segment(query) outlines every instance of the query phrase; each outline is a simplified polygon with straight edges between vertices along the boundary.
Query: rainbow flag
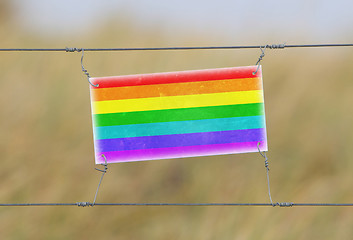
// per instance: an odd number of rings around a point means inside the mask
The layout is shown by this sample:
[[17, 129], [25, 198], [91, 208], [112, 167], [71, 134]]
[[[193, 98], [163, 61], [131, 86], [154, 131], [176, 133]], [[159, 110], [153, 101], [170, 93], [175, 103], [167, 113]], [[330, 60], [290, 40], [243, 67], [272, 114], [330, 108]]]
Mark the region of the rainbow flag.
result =
[[93, 84], [99, 84], [98, 88], [91, 86], [91, 100], [96, 164], [104, 163], [103, 153], [109, 163], [189, 157], [254, 152], [258, 151], [257, 146], [259, 142], [261, 151], [267, 151], [267, 142], [261, 69], [253, 76], [256, 66], [243, 67], [150, 74], [133, 75], [112, 77], [90, 78]]

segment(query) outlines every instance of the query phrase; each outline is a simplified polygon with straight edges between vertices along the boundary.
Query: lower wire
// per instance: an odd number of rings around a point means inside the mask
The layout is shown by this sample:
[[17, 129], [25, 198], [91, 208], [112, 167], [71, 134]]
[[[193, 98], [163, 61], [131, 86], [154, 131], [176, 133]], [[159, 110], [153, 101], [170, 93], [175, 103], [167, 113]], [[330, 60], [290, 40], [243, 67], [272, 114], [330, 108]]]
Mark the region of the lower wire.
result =
[[248, 206], [248, 207], [252, 206], [267, 207], [302, 207], [348, 207], [353, 206], [353, 203], [297, 203], [289, 202], [267, 203], [101, 203], [79, 202], [74, 203], [1, 203], [0, 207], [33, 207], [38, 206], [36, 207], [43, 206], [72, 206], [87, 207], [92, 206], [90, 207], [97, 206], [190, 206], [188, 207], [197, 206], [235, 206], [244, 207]]

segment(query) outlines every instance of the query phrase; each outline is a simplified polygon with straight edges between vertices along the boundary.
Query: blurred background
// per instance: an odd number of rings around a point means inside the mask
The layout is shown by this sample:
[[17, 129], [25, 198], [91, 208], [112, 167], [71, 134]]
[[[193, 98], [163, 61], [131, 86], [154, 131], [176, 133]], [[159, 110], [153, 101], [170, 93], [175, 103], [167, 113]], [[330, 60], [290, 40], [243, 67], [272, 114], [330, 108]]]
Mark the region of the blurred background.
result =
[[[132, 47], [207, 46], [236, 45], [353, 43], [353, 16], [351, 12], [353, 2], [348, 0], [248, 1], [185, 1], [138, 0], [130, 1], [6, 0], [0, 0], [0, 48], [63, 48], [67, 47], [90, 48]], [[2, 154], [0, 173], [0, 203], [92, 201], [101, 174], [95, 170], [89, 92], [89, 85], [81, 70], [80, 53], [50, 52], [0, 52], [1, 85], [0, 92], [0, 150]], [[353, 106], [353, 48], [334, 48], [267, 50], [263, 63], [263, 71], [272, 196], [275, 202], [319, 202], [340, 203], [353, 202], [353, 163], [351, 153], [353, 141]], [[301, 207], [289, 208], [249, 207], [96, 207], [92, 208], [64, 207], [0, 207], [0, 235], [3, 239], [351, 239], [353, 232], [353, 214], [350, 208]], [[96, 202], [269, 202], [263, 157], [256, 153], [234, 155], [110, 164]], [[254, 65], [262, 52], [255, 50], [221, 50], [138, 52], [85, 52], [84, 65], [92, 77]]]

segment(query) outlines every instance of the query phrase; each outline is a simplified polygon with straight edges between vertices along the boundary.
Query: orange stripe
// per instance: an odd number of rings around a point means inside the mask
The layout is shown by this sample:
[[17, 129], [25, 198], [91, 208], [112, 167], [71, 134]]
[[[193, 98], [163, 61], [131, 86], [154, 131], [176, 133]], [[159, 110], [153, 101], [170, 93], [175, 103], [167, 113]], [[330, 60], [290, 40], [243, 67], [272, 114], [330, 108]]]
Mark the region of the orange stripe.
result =
[[211, 93], [232, 92], [239, 91], [262, 90], [262, 82], [260, 78], [245, 78], [243, 79], [236, 79], [220, 80], [196, 82], [166, 84], [120, 87], [96, 89], [91, 89], [92, 101], [99, 101], [116, 100], [127, 99], [146, 98], [157, 97], [174, 96], [183, 95], [206, 94]]

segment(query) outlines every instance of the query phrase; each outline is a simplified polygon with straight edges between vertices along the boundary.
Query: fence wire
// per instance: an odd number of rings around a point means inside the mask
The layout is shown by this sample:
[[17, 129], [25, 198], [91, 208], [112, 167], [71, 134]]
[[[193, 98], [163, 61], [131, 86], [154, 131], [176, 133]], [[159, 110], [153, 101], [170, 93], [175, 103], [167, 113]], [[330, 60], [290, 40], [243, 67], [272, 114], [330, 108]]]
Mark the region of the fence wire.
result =
[[327, 44], [281, 44], [259, 45], [221, 46], [205, 46], [183, 47], [147, 47], [125, 48], [77, 48], [73, 47], [73, 48], [68, 47], [64, 48], [0, 48], [0, 51], [7, 52], [65, 52], [98, 51], [161, 51], [184, 50], [216, 50], [239, 49], [257, 49], [261, 48], [272, 49], [298, 48], [309, 48], [332, 47], [353, 47], [353, 43], [339, 43], [341, 44], [333, 43]]
[[[193, 206], [206, 207], [214, 206], [223, 207], [352, 207], [353, 203], [305, 203], [279, 202], [273, 203], [269, 192], [271, 203], [95, 203], [99, 187], [106, 170], [105, 169], [100, 182], [93, 202], [59, 203], [0, 203], [0, 207], [31, 207], [70, 206], [84, 207], [105, 206], [117, 207], [118, 206], [138, 206], [161, 207], [161, 206], [168, 207], [195, 207]], [[126, 48], [72, 48], [68, 47], [64, 48], [0, 48], [0, 52], [78, 52], [91, 51], [95, 52], [102, 51], [162, 51], [185, 50], [220, 50], [243, 49], [274, 49], [297, 48], [311, 48], [334, 47], [353, 47], [353, 43], [345, 43], [341, 44], [333, 43], [327, 44], [283, 44], [261, 45], [233, 46], [206, 46], [184, 47], [148, 47]]]
[[353, 207], [353, 203], [294, 203], [290, 202], [266, 203], [101, 203], [79, 202], [74, 203], [4, 203], [0, 204], [0, 207], [35, 207], [64, 206], [91, 207], [98, 206], [108, 206], [112, 207], [133, 206], [165, 207], [192, 207], [196, 206], [203, 207], [217, 206], [222, 207]]

